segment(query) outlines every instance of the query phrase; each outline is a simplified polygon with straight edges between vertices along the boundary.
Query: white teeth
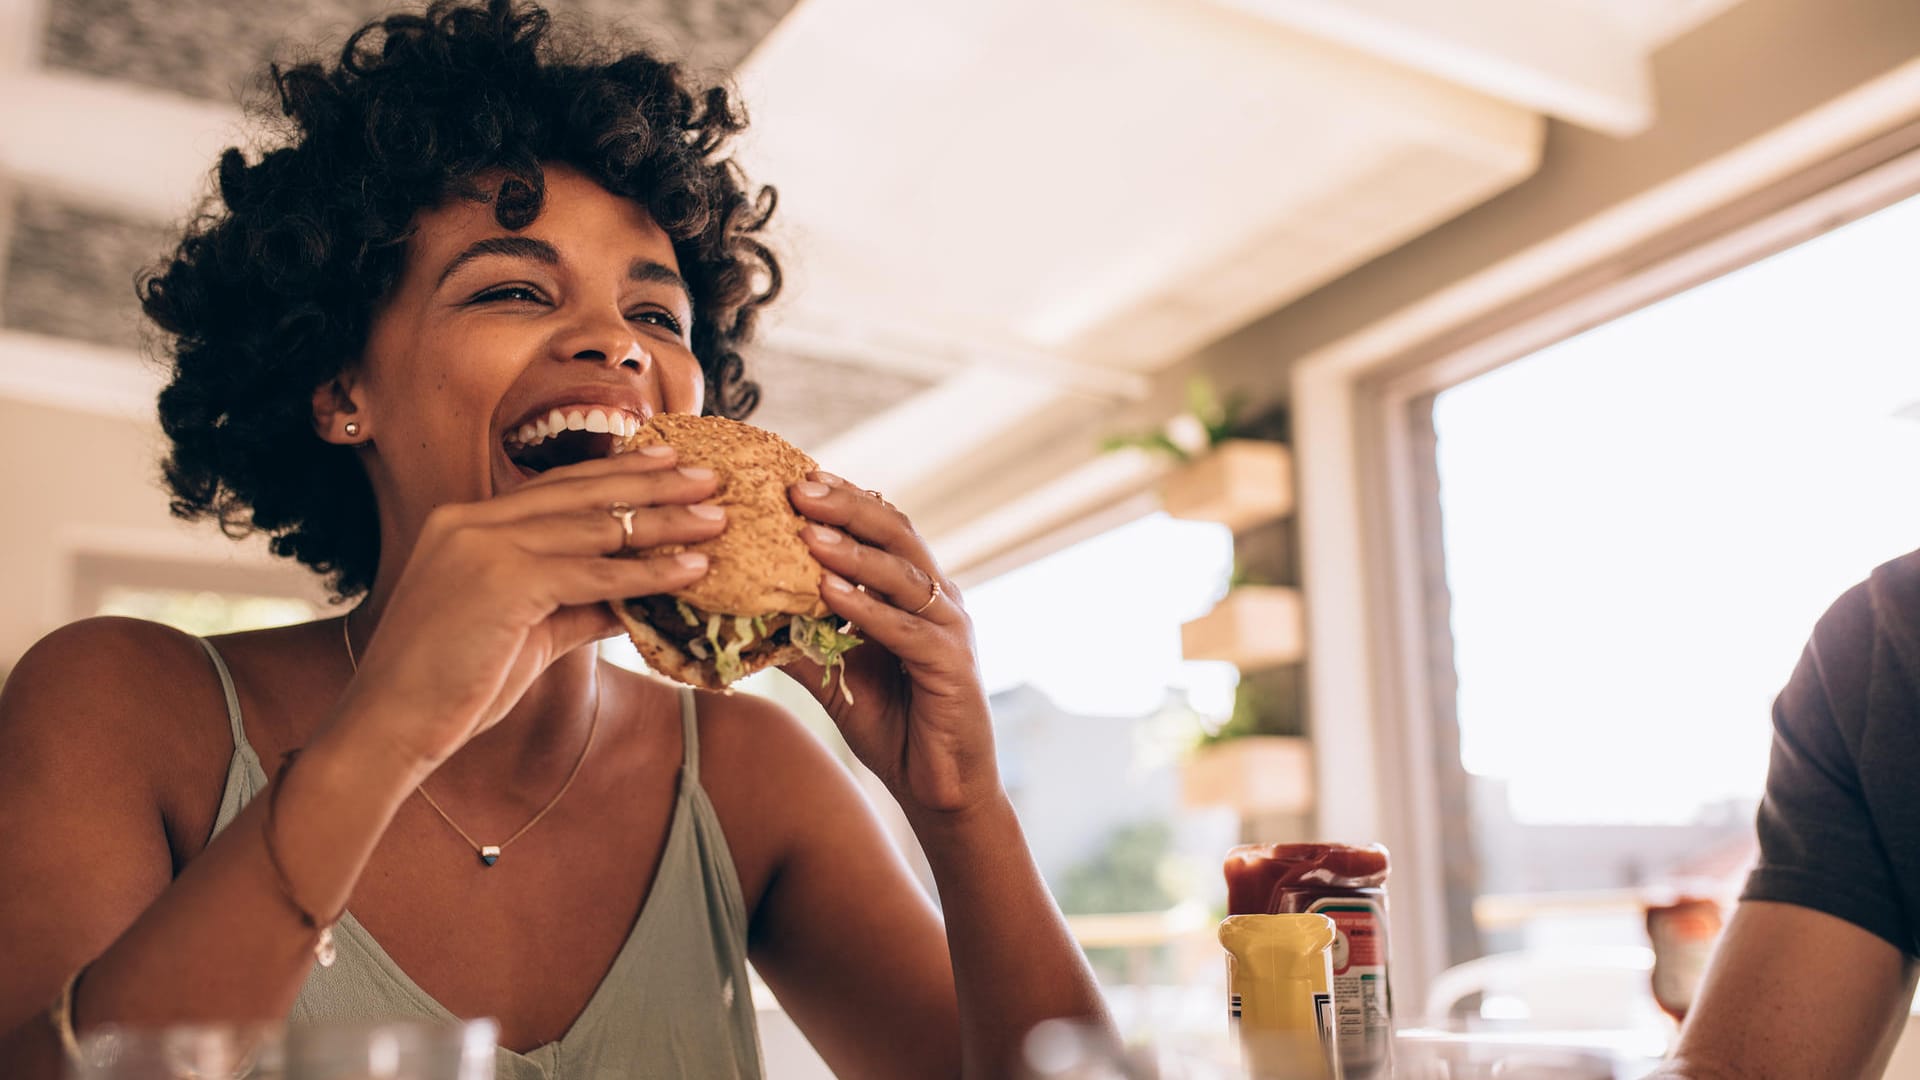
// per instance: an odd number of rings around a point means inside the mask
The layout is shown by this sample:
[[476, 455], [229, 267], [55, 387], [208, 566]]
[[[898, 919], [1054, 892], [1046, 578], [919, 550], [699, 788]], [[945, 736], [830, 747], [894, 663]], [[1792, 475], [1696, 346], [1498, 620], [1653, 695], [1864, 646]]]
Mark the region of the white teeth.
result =
[[508, 433], [507, 442], [521, 446], [533, 446], [563, 431], [584, 431], [592, 433], [606, 433], [619, 437], [632, 436], [643, 424], [637, 416], [618, 409], [582, 405], [564, 409], [556, 408]]

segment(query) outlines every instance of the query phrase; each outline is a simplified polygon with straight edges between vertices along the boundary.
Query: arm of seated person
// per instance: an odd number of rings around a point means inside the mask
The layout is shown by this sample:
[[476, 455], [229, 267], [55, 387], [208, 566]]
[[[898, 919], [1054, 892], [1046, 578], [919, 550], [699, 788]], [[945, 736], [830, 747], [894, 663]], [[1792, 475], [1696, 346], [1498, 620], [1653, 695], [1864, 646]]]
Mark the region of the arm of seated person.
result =
[[1905, 1025], [1915, 982], [1916, 963], [1883, 938], [1835, 916], [1790, 904], [1752, 901], [1742, 903], [1725, 931], [1672, 1061], [1649, 1080], [1765, 1080], [1818, 1077], [1879, 1077]]

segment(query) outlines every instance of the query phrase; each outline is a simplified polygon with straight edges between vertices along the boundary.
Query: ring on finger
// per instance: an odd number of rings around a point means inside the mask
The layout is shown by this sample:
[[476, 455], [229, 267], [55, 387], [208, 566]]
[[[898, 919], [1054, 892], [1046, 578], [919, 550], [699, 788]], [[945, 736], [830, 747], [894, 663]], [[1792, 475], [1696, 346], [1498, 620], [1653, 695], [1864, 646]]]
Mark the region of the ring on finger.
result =
[[944, 595], [939, 581], [933, 581], [930, 595], [924, 603], [909, 613], [916, 616], [922, 614]]
[[625, 502], [612, 502], [606, 510], [621, 526], [622, 536], [621, 552], [631, 551], [633, 538], [633, 520], [637, 510], [634, 506]]

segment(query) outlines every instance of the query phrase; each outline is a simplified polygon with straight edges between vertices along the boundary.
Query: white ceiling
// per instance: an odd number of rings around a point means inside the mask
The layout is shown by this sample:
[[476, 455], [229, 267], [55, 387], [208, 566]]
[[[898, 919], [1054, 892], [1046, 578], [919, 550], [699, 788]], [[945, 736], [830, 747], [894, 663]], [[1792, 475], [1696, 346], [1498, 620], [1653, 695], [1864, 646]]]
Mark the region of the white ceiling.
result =
[[[967, 478], [980, 448], [1018, 427], [1029, 439], [1062, 416], [1142, 398], [1152, 376], [1212, 341], [1511, 187], [1535, 170], [1548, 116], [1623, 135], [1646, 126], [1655, 110], [1647, 56], [1667, 39], [1738, 0], [981, 0], [937, 5], [880, 0], [801, 0], [738, 71], [755, 120], [740, 157], [752, 176], [780, 187], [779, 241], [792, 289], [769, 324], [769, 344], [790, 353], [900, 369], [934, 386], [813, 448], [829, 467], [884, 490], [904, 507]], [[86, 75], [50, 72], [0, 56], [0, 100], [34, 108], [0, 108], [0, 177], [153, 217], [172, 218], [193, 202], [216, 150], [240, 131], [233, 109]], [[31, 339], [0, 329], [0, 393], [39, 398], [49, 393]], [[0, 0], [0, 36], [13, 41], [33, 25], [34, 0]], [[969, 536], [1015, 537], [1024, 527], [1003, 520], [968, 529]], [[1057, 509], [1073, 493], [1053, 490], [1021, 515]], [[130, 375], [121, 401], [151, 390]], [[111, 372], [94, 353], [78, 371]]]

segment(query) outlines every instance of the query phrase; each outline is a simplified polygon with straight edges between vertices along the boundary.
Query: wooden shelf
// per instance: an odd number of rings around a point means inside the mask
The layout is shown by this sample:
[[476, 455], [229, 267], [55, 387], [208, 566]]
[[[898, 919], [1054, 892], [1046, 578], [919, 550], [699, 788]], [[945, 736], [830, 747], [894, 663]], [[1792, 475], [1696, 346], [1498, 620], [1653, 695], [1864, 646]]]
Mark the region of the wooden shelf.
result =
[[1285, 444], [1262, 440], [1238, 439], [1224, 441], [1200, 458], [1167, 476], [1160, 484], [1161, 503], [1168, 514], [1185, 519], [1216, 522], [1236, 533], [1291, 515], [1294, 504], [1291, 452]]
[[1244, 671], [1298, 662], [1305, 656], [1304, 622], [1301, 595], [1297, 589], [1278, 586], [1242, 586], [1234, 589], [1208, 614], [1182, 626], [1183, 653], [1188, 660], [1210, 660], [1230, 662]]
[[1311, 813], [1315, 799], [1310, 744], [1304, 736], [1250, 735], [1200, 747], [1184, 765], [1182, 773], [1183, 801], [1191, 807], [1228, 806], [1245, 816], [1281, 814], [1302, 815]]

